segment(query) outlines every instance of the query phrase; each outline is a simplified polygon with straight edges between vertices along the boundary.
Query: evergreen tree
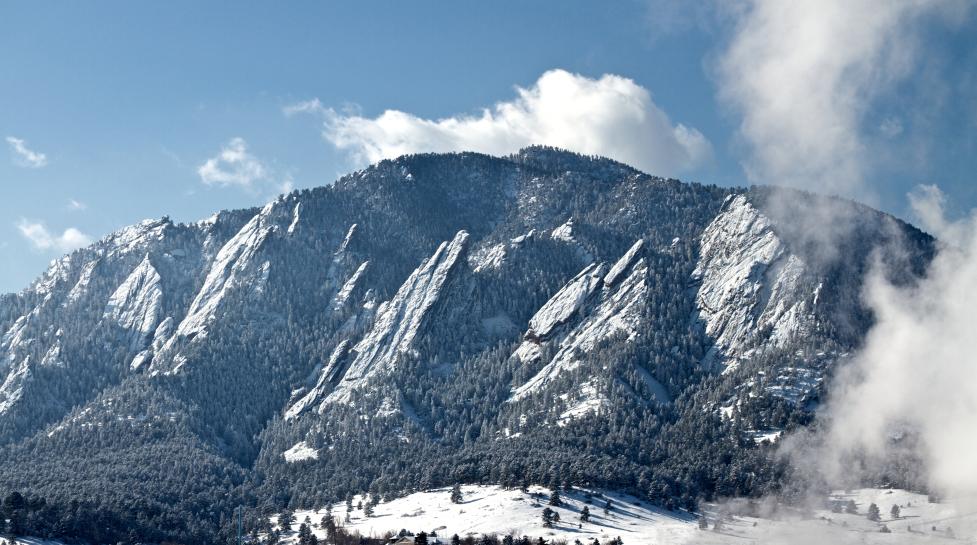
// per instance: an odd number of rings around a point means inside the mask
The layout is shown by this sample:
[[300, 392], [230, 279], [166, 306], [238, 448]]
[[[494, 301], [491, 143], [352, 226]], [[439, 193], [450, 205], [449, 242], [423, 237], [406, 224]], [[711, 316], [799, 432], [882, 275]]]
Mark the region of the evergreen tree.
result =
[[899, 506], [895, 504], [891, 507], [890, 513], [893, 519], [897, 519], [900, 518], [901, 511]]
[[880, 520], [880, 511], [878, 507], [874, 502], [869, 506], [867, 514], [867, 518], [872, 521], [877, 522]]
[[456, 483], [452, 488], [451, 492], [450, 499], [452, 503], [458, 504], [462, 503], [463, 499], [463, 495], [459, 484]]
[[547, 507], [542, 511], [542, 522], [544, 527], [549, 528], [553, 527], [554, 519], [554, 512], [551, 508]]
[[580, 518], [581, 522], [589, 522], [590, 520], [590, 511], [588, 506], [584, 506], [582, 510], [581, 511], [579, 518]]
[[428, 536], [426, 532], [422, 531], [416, 535], [414, 541], [414, 545], [428, 545]]
[[562, 506], [563, 504], [558, 488], [554, 488], [550, 496], [548, 504], [551, 506]]
[[283, 511], [279, 518], [279, 526], [283, 532], [291, 532], [291, 527], [295, 520], [294, 514], [291, 510], [285, 509], [287, 510]]

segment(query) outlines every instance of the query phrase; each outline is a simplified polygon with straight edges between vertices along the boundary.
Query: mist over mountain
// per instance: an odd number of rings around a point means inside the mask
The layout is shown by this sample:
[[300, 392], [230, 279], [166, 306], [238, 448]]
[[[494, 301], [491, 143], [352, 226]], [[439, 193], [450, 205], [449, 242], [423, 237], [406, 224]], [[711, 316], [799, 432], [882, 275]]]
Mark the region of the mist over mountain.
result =
[[[23, 522], [39, 534], [104, 542], [128, 539], [212, 544], [230, 538], [233, 509], [244, 505], [248, 529], [266, 525], [266, 514], [288, 508], [316, 508], [361, 492], [385, 499], [452, 483], [604, 487], [627, 492], [664, 508], [694, 511], [700, 500], [785, 493], [790, 466], [772, 454], [780, 434], [811, 424], [835, 370], [862, 345], [875, 317], [861, 297], [873, 269], [895, 286], [911, 285], [923, 276], [937, 249], [934, 239], [912, 226], [858, 203], [785, 189], [716, 187], [654, 177], [612, 160], [535, 146], [505, 158], [471, 153], [411, 155], [378, 163], [327, 186], [283, 195], [260, 209], [224, 211], [194, 224], [149, 219], [63, 257], [22, 292], [0, 296], [0, 489], [43, 499]], [[871, 476], [875, 481], [922, 489], [924, 477], [904, 468]]]

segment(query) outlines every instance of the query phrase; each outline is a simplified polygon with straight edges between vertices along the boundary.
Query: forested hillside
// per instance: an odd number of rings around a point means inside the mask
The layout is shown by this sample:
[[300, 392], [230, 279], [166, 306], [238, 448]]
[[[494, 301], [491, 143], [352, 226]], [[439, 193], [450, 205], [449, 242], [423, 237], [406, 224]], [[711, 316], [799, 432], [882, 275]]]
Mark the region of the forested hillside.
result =
[[[377, 164], [320, 188], [289, 193], [259, 209], [224, 211], [196, 224], [176, 224], [167, 218], [143, 222], [62, 258], [26, 289], [0, 298], [0, 487], [13, 531], [72, 540], [216, 543], [230, 538], [234, 510], [242, 506], [248, 531], [267, 525], [267, 514], [285, 509], [315, 508], [365, 492], [378, 499], [456, 483], [520, 485], [588, 485], [630, 493], [668, 509], [694, 510], [699, 500], [780, 491], [786, 468], [770, 456], [770, 439], [811, 421], [833, 367], [859, 345], [873, 318], [858, 297], [870, 263], [877, 259], [897, 282], [911, 282], [924, 271], [935, 246], [929, 236], [889, 216], [852, 202], [771, 188], [720, 188], [654, 177], [606, 159], [535, 146], [502, 159], [473, 153], [413, 155]], [[853, 224], [828, 242], [807, 232], [824, 206], [843, 211]]]

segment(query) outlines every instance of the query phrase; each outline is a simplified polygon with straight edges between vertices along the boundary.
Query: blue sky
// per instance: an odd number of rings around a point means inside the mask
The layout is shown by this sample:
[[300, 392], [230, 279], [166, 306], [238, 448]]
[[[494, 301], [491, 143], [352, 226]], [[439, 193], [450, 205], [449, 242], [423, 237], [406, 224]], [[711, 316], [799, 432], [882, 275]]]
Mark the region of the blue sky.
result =
[[[947, 194], [950, 214], [960, 216], [977, 207], [977, 37], [975, 17], [967, 3], [921, 6], [900, 0], [816, 3], [818, 8], [786, 8], [771, 0], [702, 4], [651, 0], [627, 2], [354, 2], [344, 4], [317, 2], [5, 2], [0, 5], [0, 189], [0, 291], [18, 291], [41, 272], [49, 261], [73, 247], [145, 218], [167, 215], [182, 222], [201, 219], [220, 209], [261, 204], [283, 189], [322, 185], [369, 161], [398, 152], [476, 148], [493, 153], [536, 140], [626, 160], [652, 172], [723, 185], [777, 183], [855, 197], [911, 220], [904, 195], [919, 183], [936, 184]], [[581, 127], [580, 133], [567, 136], [566, 126]]]

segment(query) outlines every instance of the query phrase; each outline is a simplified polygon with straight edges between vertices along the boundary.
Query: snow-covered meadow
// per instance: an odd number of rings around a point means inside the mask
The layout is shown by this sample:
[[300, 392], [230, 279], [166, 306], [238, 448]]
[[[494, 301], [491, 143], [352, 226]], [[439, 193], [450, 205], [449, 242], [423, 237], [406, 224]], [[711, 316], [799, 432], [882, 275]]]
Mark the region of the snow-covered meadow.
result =
[[[553, 507], [548, 505], [549, 489], [533, 486], [528, 493], [516, 489], [506, 490], [499, 486], [462, 486], [463, 502], [451, 503], [449, 488], [416, 493], [377, 505], [371, 518], [355, 507], [364, 498], [356, 497], [347, 523], [345, 503], [335, 504], [331, 510], [338, 525], [367, 536], [380, 536], [401, 531], [436, 533], [444, 543], [454, 534], [461, 536], [489, 534], [540, 537], [548, 541], [563, 540], [571, 544], [576, 540], [589, 544], [596, 539], [603, 543], [618, 536], [627, 544], [667, 545], [691, 543], [709, 545], [784, 543], [885, 544], [972, 543], [977, 533], [977, 510], [965, 509], [966, 502], [946, 500], [940, 503], [930, 503], [926, 496], [900, 490], [866, 489], [837, 493], [824, 500], [824, 507], [805, 512], [780, 506], [742, 501], [702, 506], [709, 528], [700, 530], [698, 517], [681, 511], [668, 512], [627, 494], [594, 491], [589, 498], [583, 490], [562, 493], [563, 506]], [[296, 511], [292, 532], [283, 536], [285, 543], [294, 543], [299, 526], [307, 517], [312, 521], [311, 530], [322, 540], [326, 531], [318, 526], [327, 510]], [[548, 529], [542, 525], [542, 510], [550, 507], [560, 514], [560, 522]], [[831, 500], [845, 505], [850, 499], [856, 503], [857, 514], [835, 513], [830, 507]], [[882, 519], [876, 523], [867, 518], [868, 506], [877, 503]], [[585, 505], [591, 510], [590, 522], [580, 522], [580, 514]], [[900, 507], [900, 517], [894, 520], [890, 510], [894, 504]], [[717, 518], [722, 521], [719, 530], [714, 528]], [[606, 500], [611, 500], [611, 508], [605, 512]], [[891, 532], [881, 532], [883, 525]]]

